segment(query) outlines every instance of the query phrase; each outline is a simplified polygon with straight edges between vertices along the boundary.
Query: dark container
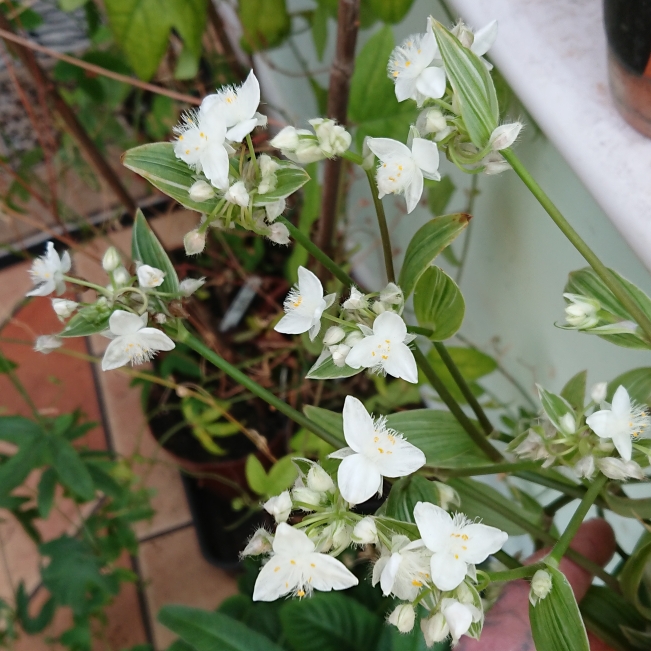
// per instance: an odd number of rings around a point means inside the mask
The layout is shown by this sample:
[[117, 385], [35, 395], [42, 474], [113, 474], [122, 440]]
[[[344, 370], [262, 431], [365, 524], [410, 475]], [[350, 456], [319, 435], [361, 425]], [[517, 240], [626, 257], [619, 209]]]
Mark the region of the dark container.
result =
[[604, 0], [604, 19], [608, 45], [608, 62], [611, 91], [617, 108], [626, 121], [634, 128], [647, 137], [651, 137], [651, 0]]

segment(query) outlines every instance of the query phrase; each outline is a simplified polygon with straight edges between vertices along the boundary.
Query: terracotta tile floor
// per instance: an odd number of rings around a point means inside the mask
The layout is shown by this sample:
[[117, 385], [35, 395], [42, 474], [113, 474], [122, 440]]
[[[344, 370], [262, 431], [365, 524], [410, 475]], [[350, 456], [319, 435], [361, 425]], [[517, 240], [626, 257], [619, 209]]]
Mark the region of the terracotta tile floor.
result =
[[[166, 650], [174, 635], [154, 621], [158, 609], [166, 603], [180, 603], [213, 609], [225, 598], [237, 592], [233, 576], [207, 563], [201, 555], [179, 474], [172, 458], [157, 448], [142, 415], [137, 389], [129, 387], [130, 377], [118, 371], [104, 373], [83, 357], [101, 353], [106, 341], [101, 338], [66, 340], [65, 348], [78, 354], [80, 358], [54, 352], [45, 356], [33, 351], [31, 345], [37, 335], [54, 332], [60, 327], [47, 298], [36, 298], [26, 302], [23, 296], [30, 286], [26, 262], [0, 271], [0, 351], [19, 365], [16, 373], [41, 412], [54, 415], [78, 408], [99, 425], [80, 441], [94, 449], [111, 449], [123, 456], [139, 455], [136, 471], [155, 492], [152, 502], [157, 514], [150, 521], [139, 523], [137, 533], [142, 542], [137, 558], [123, 557], [122, 564], [136, 572], [140, 579], [139, 585], [127, 584], [107, 612], [108, 620], [104, 638], [95, 643], [96, 651], [118, 651], [149, 642], [156, 651]], [[0, 544], [5, 560], [0, 563], [0, 598], [12, 600], [12, 586], [23, 580], [28, 590], [38, 587], [38, 559], [35, 546], [9, 514], [0, 512]], [[62, 608], [48, 629], [41, 636], [22, 637], [15, 646], [16, 651], [40, 651], [61, 649], [46, 640], [69, 626], [71, 614]], [[75, 528], [78, 517], [72, 504], [59, 498], [57, 513], [38, 526], [45, 540]], [[167, 245], [177, 241], [195, 222], [186, 212], [157, 219], [155, 228]], [[0, 413], [29, 415], [30, 409], [4, 375], [0, 375]], [[75, 274], [101, 281], [97, 254], [107, 246], [102, 242], [97, 248], [89, 247], [91, 255], [74, 254]], [[130, 232], [124, 230], [113, 238], [122, 250], [129, 251]], [[33, 599], [35, 610], [48, 598], [45, 589], [39, 589]], [[39, 477], [29, 477], [29, 486], [35, 486]]]

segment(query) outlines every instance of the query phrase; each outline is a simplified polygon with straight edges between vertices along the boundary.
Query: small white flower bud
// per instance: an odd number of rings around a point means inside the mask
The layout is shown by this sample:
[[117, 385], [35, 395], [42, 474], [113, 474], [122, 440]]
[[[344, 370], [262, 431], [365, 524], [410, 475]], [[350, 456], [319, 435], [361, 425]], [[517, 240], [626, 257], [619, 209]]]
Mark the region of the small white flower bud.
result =
[[366, 136], [363, 141], [362, 154], [363, 161], [362, 162], [361, 167], [367, 171], [372, 170], [375, 166], [375, 155], [370, 149], [368, 145], [369, 136]]
[[258, 160], [260, 171], [263, 178], [273, 175], [280, 168], [280, 164], [276, 160], [270, 156], [266, 154], [261, 154]]
[[338, 343], [344, 339], [346, 335], [345, 331], [339, 326], [331, 326], [326, 332], [324, 336], [323, 343], [327, 346], [333, 345]]
[[341, 368], [345, 366], [345, 361], [351, 349], [351, 347], [345, 344], [339, 344], [328, 347], [330, 352], [334, 363], [337, 367]]
[[416, 127], [422, 137], [431, 133], [436, 133], [441, 131], [447, 127], [446, 119], [441, 111], [436, 108], [429, 108], [420, 113], [416, 122]]
[[287, 228], [284, 224], [280, 223], [274, 223], [269, 226], [267, 236], [271, 241], [281, 245], [288, 245], [290, 242], [289, 232]]
[[338, 522], [336, 526], [332, 540], [335, 547], [340, 548], [348, 547], [351, 541], [350, 532], [350, 528], [342, 522]]
[[413, 629], [415, 621], [415, 608], [410, 604], [402, 604], [395, 608], [388, 618], [388, 622], [393, 625], [396, 626], [401, 633], [408, 633]]
[[70, 317], [78, 307], [78, 303], [74, 301], [63, 299], [54, 298], [52, 301], [52, 306], [56, 314], [60, 320], [63, 320]]
[[380, 299], [382, 302], [394, 305], [404, 302], [404, 298], [403, 293], [399, 286], [394, 283], [388, 283], [386, 287], [380, 292]]
[[450, 506], [455, 506], [459, 507], [461, 505], [461, 501], [457, 491], [450, 486], [441, 482], [434, 482], [438, 492], [441, 509], [442, 508], [448, 511]]
[[167, 316], [163, 313], [159, 313], [155, 314], [154, 319], [157, 323], [161, 325], [166, 323], [167, 321]]
[[301, 138], [293, 154], [293, 157], [295, 161], [301, 164], [307, 164], [319, 161], [325, 158], [325, 156], [319, 144], [317, 139], [311, 136]]
[[354, 527], [352, 535], [353, 541], [359, 544], [377, 544], [379, 539], [375, 519], [371, 516], [367, 516], [358, 522]]
[[571, 434], [575, 433], [576, 429], [575, 417], [570, 413], [566, 413], [559, 419], [559, 423], [561, 431], [565, 434]]
[[462, 45], [467, 48], [471, 48], [474, 41], [474, 35], [472, 31], [463, 21], [459, 21], [459, 23], [452, 28], [451, 33], [456, 36]]
[[330, 475], [318, 464], [314, 464], [308, 472], [306, 481], [308, 488], [319, 493], [332, 492], [335, 487], [334, 483]]
[[359, 309], [363, 309], [367, 307], [368, 302], [365, 295], [354, 286], [351, 287], [350, 296], [343, 304], [343, 308], [351, 310]]
[[195, 293], [197, 290], [205, 284], [205, 277], [198, 278], [200, 279], [187, 278], [182, 281], [179, 286], [180, 291], [183, 296], [188, 297]]
[[606, 382], [598, 382], [600, 383], [595, 383], [591, 389], [590, 394], [591, 400], [597, 404], [600, 404], [606, 400], [608, 383]]
[[203, 202], [208, 200], [215, 196], [215, 192], [212, 186], [208, 183], [202, 180], [197, 180], [189, 189], [188, 193], [191, 200], [198, 202]]
[[130, 274], [124, 266], [119, 266], [113, 273], [113, 279], [118, 287], [128, 285], [131, 279]]
[[34, 349], [35, 351], [40, 353], [47, 354], [56, 349], [62, 346], [63, 342], [60, 338], [53, 335], [42, 335], [37, 338], [35, 342]]
[[565, 311], [566, 320], [570, 326], [579, 329], [589, 329], [597, 325], [599, 321], [598, 312], [601, 308], [600, 303], [593, 299], [579, 295], [564, 292], [563, 296], [571, 302], [566, 306]]
[[323, 494], [310, 488], [300, 486], [294, 488], [292, 491], [292, 499], [294, 502], [303, 504], [309, 506], [318, 506], [323, 500]]
[[292, 502], [289, 491], [283, 491], [280, 495], [270, 498], [263, 506], [265, 510], [275, 518], [276, 523], [286, 522], [292, 510]]
[[424, 636], [426, 645], [430, 647], [435, 643], [443, 641], [449, 634], [449, 627], [446, 622], [445, 618], [440, 611], [430, 618], [421, 620], [421, 629]]
[[[278, 201], [271, 203], [265, 205], [266, 218], [269, 223], [273, 223], [277, 217], [281, 215], [284, 211], [286, 207], [286, 202], [284, 198], [278, 199]], [[289, 235], [286, 236], [289, 242]], [[284, 230], [288, 232], [286, 228]]]
[[492, 152], [482, 159], [481, 163], [484, 167], [484, 173], [487, 175], [496, 175], [511, 169], [511, 165], [502, 157], [502, 155], [496, 152]]
[[206, 242], [206, 237], [205, 233], [201, 233], [198, 229], [196, 229], [189, 232], [185, 235], [183, 240], [186, 254], [189, 255], [195, 255], [199, 254], [204, 250]]
[[529, 599], [532, 605], [536, 605], [539, 600], [545, 599], [552, 589], [552, 580], [551, 575], [546, 571], [541, 569], [536, 572], [532, 578]]
[[387, 311], [390, 308], [382, 301], [375, 301], [373, 304], [372, 309], [375, 314], [379, 315]]
[[270, 145], [276, 149], [293, 151], [297, 148], [299, 141], [298, 132], [293, 126], [287, 126], [280, 131], [274, 138], [270, 140]]
[[591, 455], [586, 455], [577, 462], [574, 467], [576, 472], [578, 476], [583, 478], [590, 479], [595, 471], [595, 458]]
[[138, 267], [137, 271], [138, 283], [143, 288], [154, 288], [160, 286], [164, 281], [165, 273], [161, 270], [151, 266], [143, 264]]
[[245, 548], [241, 553], [241, 557], [252, 556], [256, 556], [270, 552], [272, 550], [273, 536], [272, 534], [264, 529], [260, 528], [254, 534], [249, 541]]
[[618, 458], [610, 457], [607, 457], [596, 460], [596, 465], [603, 474], [608, 477], [615, 480], [622, 481], [631, 478], [641, 480], [645, 478], [642, 468], [634, 460], [626, 461]]
[[262, 178], [258, 186], [258, 194], [264, 194], [268, 193], [272, 191], [276, 188], [277, 182], [277, 178], [275, 174], [273, 174]]
[[354, 331], [347, 335], [346, 339], [344, 341], [345, 345], [351, 348], [356, 344], [363, 340], [364, 336], [362, 332], [358, 330], [354, 330]]
[[103, 257], [102, 262], [102, 266], [104, 270], [108, 273], [112, 272], [120, 266], [121, 262], [119, 254], [115, 248], [116, 247], [110, 246], [106, 251]]
[[489, 144], [494, 151], [498, 151], [510, 147], [516, 140], [523, 126], [519, 121], [514, 123], [508, 124], [498, 126], [492, 133], [490, 137]]
[[245, 185], [241, 180], [232, 185], [224, 195], [224, 198], [231, 203], [233, 203], [242, 207], [247, 207], [249, 203], [249, 196]]

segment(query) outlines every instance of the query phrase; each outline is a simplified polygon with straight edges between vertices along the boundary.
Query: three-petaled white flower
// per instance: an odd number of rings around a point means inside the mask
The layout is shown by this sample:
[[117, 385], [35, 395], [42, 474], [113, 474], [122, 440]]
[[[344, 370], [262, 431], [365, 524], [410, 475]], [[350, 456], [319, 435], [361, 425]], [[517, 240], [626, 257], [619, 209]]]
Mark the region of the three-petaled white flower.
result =
[[468, 572], [468, 567], [484, 561], [491, 554], [500, 550], [508, 538], [507, 534], [497, 528], [473, 522], [467, 519], [465, 515], [458, 513], [453, 517], [440, 507], [430, 503], [418, 502], [414, 509], [414, 518], [424, 543], [433, 553], [430, 564], [432, 581], [440, 590], [447, 591], [457, 588], [463, 581]]
[[329, 555], [316, 552], [316, 546], [303, 531], [295, 529], [285, 523], [280, 523], [277, 528], [273, 543], [273, 554], [261, 570], [256, 581], [252, 599], [256, 601], [273, 601], [292, 592], [295, 596], [302, 597], [310, 594], [312, 590], [326, 591], [341, 590], [357, 585], [358, 580], [341, 562]]
[[165, 272], [157, 268], [144, 264], [140, 264], [137, 269], [137, 276], [140, 287], [145, 289], [159, 287], [164, 282], [165, 276]]
[[399, 102], [409, 99], [415, 100], [420, 107], [427, 98], [440, 98], [444, 95], [446, 86], [446, 75], [440, 59], [440, 54], [432, 28], [432, 19], [428, 18], [426, 34], [411, 35], [393, 50], [388, 66], [389, 77], [394, 80], [396, 96]]
[[374, 421], [362, 403], [354, 396], [346, 396], [343, 412], [343, 427], [345, 439], [349, 446], [331, 454], [331, 458], [342, 459], [338, 472], [338, 487], [345, 500], [354, 505], [364, 502], [377, 493], [381, 492], [383, 477], [395, 478], [409, 475], [424, 465], [426, 461], [425, 455], [421, 450], [405, 440], [401, 434], [387, 427], [385, 417], [381, 417]]
[[284, 302], [285, 315], [276, 325], [274, 329], [278, 332], [286, 334], [300, 334], [309, 331], [309, 336], [312, 341], [320, 330], [322, 313], [334, 302], [335, 294], [331, 294], [324, 297], [323, 287], [316, 275], [301, 265], [298, 270], [298, 283], [289, 293]]
[[646, 409], [632, 402], [627, 391], [624, 386], [619, 386], [613, 397], [611, 408], [598, 411], [587, 417], [586, 423], [600, 438], [611, 438], [622, 459], [630, 462], [632, 454], [632, 438], [637, 439], [651, 423], [651, 419]]
[[56, 290], [57, 294], [62, 294], [65, 290], [65, 283], [63, 277], [71, 268], [71, 259], [69, 254], [66, 250], [60, 258], [52, 242], [47, 242], [46, 254], [34, 260], [30, 272], [33, 282], [36, 287], [26, 296], [46, 296]]
[[439, 152], [436, 144], [423, 138], [413, 138], [411, 149], [404, 144], [395, 140], [387, 138], [368, 138], [368, 147], [379, 158], [381, 162], [377, 169], [376, 178], [379, 194], [379, 198], [391, 193], [404, 194], [407, 205], [407, 212], [411, 213], [416, 207], [422, 196], [424, 184], [424, 177], [433, 180], [440, 180], [440, 175], [438, 171], [439, 161]]
[[468, 48], [482, 60], [487, 69], [491, 70], [494, 66], [483, 58], [495, 41], [498, 33], [498, 24], [495, 19], [482, 28], [474, 32], [461, 20], [450, 32], [457, 37], [462, 45]]
[[128, 364], [141, 364], [153, 358], [157, 352], [161, 350], [165, 351], [172, 350], [175, 346], [174, 342], [164, 333], [156, 328], [146, 327], [148, 315], [146, 313], [140, 316], [123, 310], [115, 310], [109, 318], [109, 331], [103, 334], [113, 340], [109, 343], [102, 360], [102, 371], [111, 370]]
[[233, 142], [240, 142], [258, 126], [266, 126], [267, 118], [257, 111], [260, 101], [260, 85], [252, 70], [247, 78], [239, 88], [232, 86], [226, 86], [215, 94], [207, 96], [202, 103], [202, 108], [211, 114], [217, 115], [224, 123], [227, 129], [225, 136], [226, 140]]
[[346, 364], [355, 370], [362, 367], [385, 372], [393, 377], [400, 378], [412, 383], [418, 383], [418, 373], [414, 355], [406, 344], [414, 338], [407, 333], [407, 327], [403, 319], [393, 312], [388, 311], [378, 315], [373, 324], [373, 334], [365, 337], [353, 345], [346, 358]]

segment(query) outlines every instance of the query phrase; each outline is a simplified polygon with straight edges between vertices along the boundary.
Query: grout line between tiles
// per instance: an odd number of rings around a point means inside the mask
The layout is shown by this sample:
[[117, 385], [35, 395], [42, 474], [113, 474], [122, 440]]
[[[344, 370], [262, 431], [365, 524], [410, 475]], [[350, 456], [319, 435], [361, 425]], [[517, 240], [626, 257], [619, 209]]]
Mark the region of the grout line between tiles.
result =
[[[87, 362], [90, 366], [99, 410], [101, 423], [103, 428], [105, 441], [108, 451], [115, 455], [115, 448], [113, 440], [113, 435], [108, 417], [107, 410], [97, 364], [91, 362]], [[94, 355], [94, 351], [92, 350], [90, 337], [85, 337], [85, 346], [86, 350], [89, 355]]]
[[146, 593], [144, 581], [141, 570], [139, 557], [135, 554], [130, 556], [133, 571], [137, 574], [138, 580], [136, 587], [141, 617], [147, 640], [152, 649], [156, 649], [153, 630], [152, 615]]
[[156, 539], [160, 537], [180, 531], [194, 526], [193, 522], [194, 521], [190, 520], [184, 523], [178, 524], [160, 531], [145, 535], [139, 539], [139, 544], [145, 543]]

